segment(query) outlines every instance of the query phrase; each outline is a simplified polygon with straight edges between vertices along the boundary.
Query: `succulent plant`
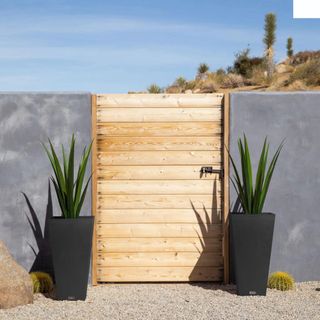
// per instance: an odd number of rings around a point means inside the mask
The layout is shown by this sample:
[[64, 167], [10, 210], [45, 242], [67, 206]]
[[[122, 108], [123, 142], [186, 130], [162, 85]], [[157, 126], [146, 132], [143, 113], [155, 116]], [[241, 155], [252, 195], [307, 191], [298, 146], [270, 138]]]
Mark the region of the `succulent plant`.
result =
[[285, 291], [293, 289], [294, 283], [294, 279], [289, 273], [285, 272], [278, 271], [270, 275], [268, 281], [268, 288], [273, 289], [282, 290], [280, 291]]
[[31, 278], [33, 283], [34, 293], [49, 293], [53, 288], [53, 281], [51, 277], [48, 273], [38, 271], [36, 272], [31, 272], [30, 275]]

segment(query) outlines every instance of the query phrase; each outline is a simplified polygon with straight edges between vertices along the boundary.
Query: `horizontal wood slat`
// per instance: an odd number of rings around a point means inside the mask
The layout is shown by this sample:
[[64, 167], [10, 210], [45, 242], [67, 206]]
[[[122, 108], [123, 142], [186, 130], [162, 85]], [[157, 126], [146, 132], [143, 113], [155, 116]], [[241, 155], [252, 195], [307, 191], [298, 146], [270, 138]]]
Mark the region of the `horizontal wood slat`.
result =
[[109, 238], [107, 237], [114, 238], [118, 237], [126, 238], [131, 237], [135, 238], [142, 237], [185, 237], [189, 238], [192, 237], [215, 238], [220, 237], [222, 229], [221, 224], [210, 224], [206, 225], [190, 224], [97, 224], [97, 237]]
[[198, 209], [207, 208], [221, 208], [221, 198], [219, 194], [217, 197], [202, 195], [187, 195], [189, 196], [181, 195], [104, 195], [102, 196], [98, 196], [98, 209], [125, 209], [130, 208], [135, 209], [156, 208], [160, 209], [163, 208], [172, 209], [179, 208], [183, 209], [188, 208], [189, 210], [193, 206]]
[[175, 122], [151, 123], [145, 122], [131, 123], [127, 122], [117, 123], [110, 123], [106, 122], [97, 124], [97, 138], [106, 137], [120, 136], [125, 137], [139, 137], [144, 136], [153, 137], [167, 137], [165, 136], [175, 137], [179, 136], [186, 137], [211, 136], [221, 136], [222, 130], [221, 121], [214, 121], [210, 122], [204, 121], [206, 122]]
[[97, 280], [101, 282], [146, 282], [150, 281], [157, 282], [196, 281], [221, 281], [223, 273], [222, 268], [212, 267], [184, 267], [178, 266], [180, 267], [98, 267], [97, 274]]
[[100, 238], [97, 242], [97, 248], [98, 252], [120, 252], [124, 253], [129, 252], [199, 252], [211, 252], [219, 254], [222, 252], [222, 242], [221, 238], [168, 238], [163, 237], [164, 238]]
[[[101, 166], [98, 170], [98, 174], [99, 180], [146, 180], [144, 181], [153, 180], [200, 180], [213, 180], [220, 179], [220, 174], [200, 174], [201, 166], [197, 165], [173, 166], [149, 166], [145, 165], [139, 166], [124, 166]], [[221, 165], [214, 165], [213, 169], [219, 170]], [[208, 167], [213, 165], [207, 164]]]
[[125, 180], [127, 181], [121, 180], [116, 181], [114, 180], [110, 180], [106, 181], [98, 181], [97, 186], [97, 190], [98, 194], [110, 194], [108, 195], [119, 194], [127, 195], [134, 194], [141, 194], [145, 195], [150, 194], [156, 195], [154, 194], [169, 194], [173, 195], [182, 194], [186, 195], [191, 194], [199, 194], [214, 195], [218, 192], [221, 192], [221, 182], [214, 180], [166, 180], [168, 181], [158, 180]]
[[190, 150], [194, 151], [198, 150], [203, 151], [221, 151], [221, 137], [107, 137], [98, 140], [98, 151], [146, 151], [153, 150], [157, 151], [174, 150], [174, 151], [181, 150]]
[[217, 223], [221, 222], [221, 212], [220, 210], [208, 208], [209, 209], [195, 209], [196, 210], [191, 209], [122, 209], [104, 210], [100, 210], [96, 212], [96, 217], [97, 223], [133, 223], [182, 223]]
[[188, 266], [192, 267], [196, 266], [201, 267], [223, 267], [223, 262], [222, 255], [207, 252], [203, 253], [193, 252], [180, 252], [158, 252], [154, 253], [150, 252], [121, 253], [98, 253], [97, 265], [103, 267], [132, 267], [151, 266], [166, 267], [170, 266], [174, 267], [181, 266]]
[[168, 165], [193, 165], [197, 164], [201, 166], [209, 163], [217, 165], [221, 165], [221, 153], [218, 151], [130, 151], [121, 151], [119, 152], [98, 152], [98, 158], [97, 160], [99, 165]]
[[102, 107], [108, 107], [129, 108], [133, 107], [135, 108], [139, 107], [143, 108], [148, 107], [159, 108], [165, 107], [178, 108], [185, 107], [183, 108], [192, 107], [208, 107], [221, 106], [223, 95], [221, 94], [216, 94], [215, 96], [203, 94], [194, 96], [193, 95], [179, 94], [171, 95], [163, 94], [159, 95], [145, 94], [131, 94], [127, 95], [111, 94], [106, 95], [97, 95], [97, 106], [101, 108]]
[[109, 108], [97, 108], [97, 119], [98, 123], [101, 122], [171, 122], [187, 122], [210, 121], [217, 121], [221, 120], [221, 108], [215, 107], [217, 108], [142, 108]]

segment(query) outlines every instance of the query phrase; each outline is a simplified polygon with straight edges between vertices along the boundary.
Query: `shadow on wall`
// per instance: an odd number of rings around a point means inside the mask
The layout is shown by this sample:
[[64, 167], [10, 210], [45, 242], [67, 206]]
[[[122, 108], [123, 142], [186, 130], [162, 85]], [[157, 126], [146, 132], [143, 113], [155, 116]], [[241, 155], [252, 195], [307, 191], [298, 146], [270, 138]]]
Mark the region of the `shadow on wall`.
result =
[[216, 236], [215, 238], [215, 230], [213, 227], [221, 224], [221, 215], [217, 208], [218, 204], [217, 184], [217, 180], [214, 180], [212, 196], [212, 201], [211, 208], [206, 209], [204, 205], [202, 209], [197, 209], [191, 201], [192, 208], [194, 212], [199, 225], [201, 234], [197, 233], [201, 248], [196, 248], [200, 254], [200, 256], [194, 268], [189, 277], [189, 281], [197, 281], [199, 278], [199, 268], [205, 267], [203, 271], [211, 278], [210, 272], [210, 268], [214, 268], [217, 269], [221, 267], [220, 265], [221, 261], [220, 257], [222, 253], [222, 246], [219, 245], [220, 242]]
[[48, 183], [48, 199], [46, 209], [46, 213], [44, 227], [43, 232], [37, 215], [28, 197], [24, 192], [22, 193], [25, 199], [30, 213], [30, 217], [26, 214], [29, 224], [33, 232], [34, 237], [38, 248], [38, 253], [36, 250], [29, 242], [28, 244], [35, 255], [35, 259], [30, 269], [30, 272], [37, 271], [41, 271], [49, 273], [54, 278], [51, 250], [49, 242], [49, 230], [48, 226], [49, 220], [53, 215], [52, 198], [51, 193], [50, 180]]

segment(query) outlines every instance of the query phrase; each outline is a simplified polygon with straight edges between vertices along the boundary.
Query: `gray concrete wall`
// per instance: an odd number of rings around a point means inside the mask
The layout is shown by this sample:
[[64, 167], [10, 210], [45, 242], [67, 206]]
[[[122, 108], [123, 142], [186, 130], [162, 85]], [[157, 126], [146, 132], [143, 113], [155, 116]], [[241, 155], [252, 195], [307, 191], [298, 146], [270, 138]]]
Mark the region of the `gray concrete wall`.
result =
[[[235, 93], [231, 95], [231, 142], [230, 151], [238, 161], [237, 139], [245, 132], [249, 141], [253, 156], [253, 164], [256, 168], [264, 137], [268, 135], [271, 146], [271, 154], [285, 137], [285, 144], [277, 165], [267, 198], [264, 211], [276, 212], [276, 222], [270, 271], [282, 270], [292, 273], [296, 280], [300, 281], [313, 280], [320, 280], [320, 157], [320, 93], [312, 92], [301, 92], [297, 93]], [[232, 200], [236, 199], [235, 194], [232, 190]]]
[[[0, 239], [5, 243], [16, 260], [29, 271], [35, 261], [35, 255], [30, 246], [32, 246], [37, 254], [39, 249], [28, 221], [27, 216], [33, 221], [30, 210], [22, 193], [26, 194], [36, 214], [43, 230], [47, 208], [48, 198], [48, 178], [52, 173], [51, 168], [40, 142], [46, 141], [48, 136], [58, 148], [61, 143], [68, 144], [72, 133], [76, 134], [79, 153], [81, 146], [90, 144], [91, 128], [91, 97], [89, 93], [0, 93], [0, 235]], [[83, 214], [90, 215], [91, 211], [90, 189], [83, 208]], [[54, 190], [52, 190], [53, 210], [53, 215], [60, 215]], [[46, 249], [46, 245], [40, 239], [39, 243]]]

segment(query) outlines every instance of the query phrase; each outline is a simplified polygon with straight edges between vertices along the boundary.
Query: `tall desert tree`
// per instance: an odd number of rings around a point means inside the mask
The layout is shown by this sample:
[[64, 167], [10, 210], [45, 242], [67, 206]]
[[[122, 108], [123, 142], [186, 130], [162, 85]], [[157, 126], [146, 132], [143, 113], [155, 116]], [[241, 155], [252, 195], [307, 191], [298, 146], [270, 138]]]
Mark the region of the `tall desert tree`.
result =
[[292, 57], [294, 52], [293, 49], [293, 40], [290, 36], [287, 40], [287, 44], [286, 46], [287, 52], [287, 56], [290, 60]]
[[273, 73], [274, 65], [274, 51], [273, 47], [275, 43], [276, 37], [275, 33], [276, 31], [276, 15], [272, 13], [268, 13], [265, 17], [265, 22], [264, 29], [265, 33], [263, 41], [265, 45], [265, 54], [267, 62], [267, 69], [268, 77], [271, 78]]

